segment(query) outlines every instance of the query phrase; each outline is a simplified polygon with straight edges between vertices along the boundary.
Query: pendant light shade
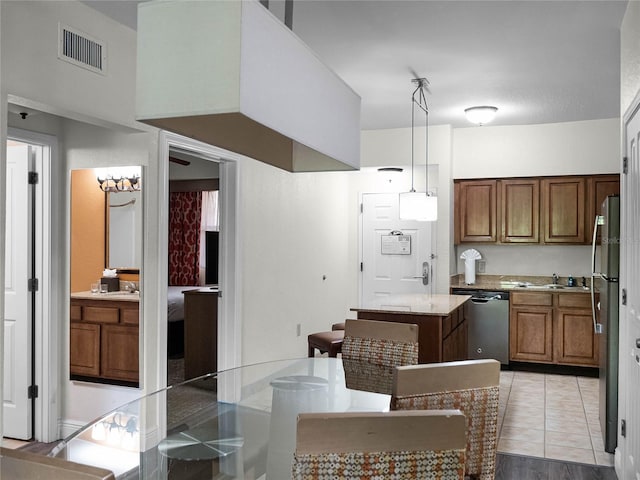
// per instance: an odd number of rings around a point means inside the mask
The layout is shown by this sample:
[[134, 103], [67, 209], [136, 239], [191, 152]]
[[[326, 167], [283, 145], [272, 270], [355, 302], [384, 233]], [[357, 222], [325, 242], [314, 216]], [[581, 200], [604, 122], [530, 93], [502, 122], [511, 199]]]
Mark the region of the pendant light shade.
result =
[[[399, 218], [402, 220], [433, 221], [437, 220], [437, 197], [429, 192], [428, 183], [428, 108], [424, 92], [427, 88], [428, 82], [426, 78], [418, 78], [411, 80], [417, 86], [412, 95], [411, 159], [411, 188], [409, 192], [400, 193], [399, 198]], [[416, 192], [414, 188], [414, 142], [415, 120], [415, 108], [416, 106], [425, 113], [425, 192]]]

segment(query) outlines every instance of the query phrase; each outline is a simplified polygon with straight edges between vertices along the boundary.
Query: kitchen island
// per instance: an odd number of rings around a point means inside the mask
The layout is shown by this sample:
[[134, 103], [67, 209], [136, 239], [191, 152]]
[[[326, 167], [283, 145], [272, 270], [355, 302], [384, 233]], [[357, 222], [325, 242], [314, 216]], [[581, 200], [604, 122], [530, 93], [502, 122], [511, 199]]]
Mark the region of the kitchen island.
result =
[[364, 319], [416, 324], [419, 330], [419, 344], [418, 363], [433, 363], [445, 361], [462, 360], [467, 358], [467, 330], [468, 326], [464, 314], [463, 304], [472, 297], [468, 295], [424, 294], [414, 294], [412, 295], [396, 295], [382, 298], [374, 303], [365, 307], [351, 308], [357, 315], [357, 319]]

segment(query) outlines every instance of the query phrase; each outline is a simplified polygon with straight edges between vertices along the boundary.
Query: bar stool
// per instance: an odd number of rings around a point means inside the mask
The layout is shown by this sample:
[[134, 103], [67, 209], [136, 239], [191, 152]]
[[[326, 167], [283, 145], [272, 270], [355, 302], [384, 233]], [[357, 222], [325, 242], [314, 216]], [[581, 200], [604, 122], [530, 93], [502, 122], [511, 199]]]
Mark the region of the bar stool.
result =
[[344, 335], [344, 330], [333, 330], [331, 331], [315, 333], [308, 335], [308, 357], [315, 357], [315, 349], [319, 349], [320, 353], [328, 352], [329, 357], [337, 357], [337, 354], [341, 352]]
[[345, 330], [345, 322], [339, 322], [341, 323], [336, 323], [332, 324], [332, 331], [341, 330]]

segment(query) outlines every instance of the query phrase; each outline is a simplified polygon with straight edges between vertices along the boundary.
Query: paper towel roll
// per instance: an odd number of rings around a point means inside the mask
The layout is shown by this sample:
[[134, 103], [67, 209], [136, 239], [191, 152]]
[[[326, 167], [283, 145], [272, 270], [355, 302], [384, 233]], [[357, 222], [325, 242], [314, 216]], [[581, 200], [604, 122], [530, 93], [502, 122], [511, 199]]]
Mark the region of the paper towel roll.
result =
[[468, 286], [475, 283], [475, 265], [476, 259], [472, 258], [467, 258], [465, 261], [465, 282]]
[[465, 260], [465, 283], [469, 285], [475, 283], [475, 261], [482, 258], [480, 252], [474, 249], [468, 249], [461, 254], [460, 258]]

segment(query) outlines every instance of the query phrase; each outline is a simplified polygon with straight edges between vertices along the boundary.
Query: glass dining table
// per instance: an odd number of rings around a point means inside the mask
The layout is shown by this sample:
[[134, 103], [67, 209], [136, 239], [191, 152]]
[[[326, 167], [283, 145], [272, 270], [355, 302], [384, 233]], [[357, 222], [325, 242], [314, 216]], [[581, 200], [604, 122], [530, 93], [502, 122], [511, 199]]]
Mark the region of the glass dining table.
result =
[[240, 367], [203, 376], [157, 391], [120, 407], [100, 417], [61, 442], [50, 455], [79, 463], [110, 469], [120, 479], [219, 479], [284, 480], [290, 478], [296, 438], [296, 423], [299, 412], [389, 411], [392, 370], [363, 363], [343, 361], [339, 358], [317, 357], [275, 361]]

